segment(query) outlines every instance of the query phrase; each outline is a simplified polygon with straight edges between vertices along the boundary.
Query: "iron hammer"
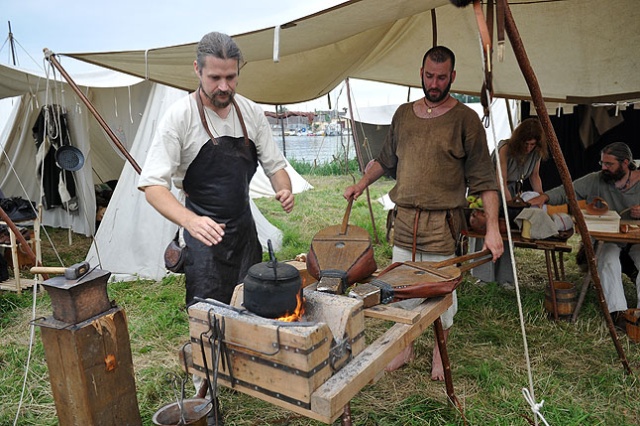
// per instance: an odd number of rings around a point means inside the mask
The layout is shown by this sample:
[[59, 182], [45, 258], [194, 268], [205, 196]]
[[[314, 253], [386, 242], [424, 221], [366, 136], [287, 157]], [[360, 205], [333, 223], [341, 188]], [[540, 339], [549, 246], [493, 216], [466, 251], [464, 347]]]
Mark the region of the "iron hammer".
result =
[[80, 278], [88, 273], [90, 269], [90, 265], [88, 261], [84, 261], [75, 264], [68, 267], [50, 267], [36, 266], [31, 268], [30, 271], [33, 274], [63, 274], [67, 280], [76, 280]]

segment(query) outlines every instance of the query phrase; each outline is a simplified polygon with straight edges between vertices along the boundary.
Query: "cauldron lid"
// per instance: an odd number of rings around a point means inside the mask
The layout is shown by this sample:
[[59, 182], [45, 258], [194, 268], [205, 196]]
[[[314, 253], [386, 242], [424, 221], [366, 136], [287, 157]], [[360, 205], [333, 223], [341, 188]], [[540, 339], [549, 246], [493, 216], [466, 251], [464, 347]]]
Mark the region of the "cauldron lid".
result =
[[247, 275], [259, 280], [266, 281], [281, 281], [299, 278], [300, 274], [298, 270], [294, 266], [284, 263], [278, 262], [273, 251], [271, 240], [267, 241], [270, 258], [269, 261], [256, 264], [249, 268]]

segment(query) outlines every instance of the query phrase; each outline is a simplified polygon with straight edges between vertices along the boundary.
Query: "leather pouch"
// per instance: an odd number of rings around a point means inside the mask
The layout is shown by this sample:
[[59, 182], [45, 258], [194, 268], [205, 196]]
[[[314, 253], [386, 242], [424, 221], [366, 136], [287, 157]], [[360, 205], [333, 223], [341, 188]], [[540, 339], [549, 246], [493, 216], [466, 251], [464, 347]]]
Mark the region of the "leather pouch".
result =
[[174, 238], [168, 245], [165, 250], [164, 255], [165, 268], [172, 272], [177, 273], [184, 273], [184, 262], [186, 255], [186, 247], [181, 247], [179, 243], [179, 231], [177, 231]]

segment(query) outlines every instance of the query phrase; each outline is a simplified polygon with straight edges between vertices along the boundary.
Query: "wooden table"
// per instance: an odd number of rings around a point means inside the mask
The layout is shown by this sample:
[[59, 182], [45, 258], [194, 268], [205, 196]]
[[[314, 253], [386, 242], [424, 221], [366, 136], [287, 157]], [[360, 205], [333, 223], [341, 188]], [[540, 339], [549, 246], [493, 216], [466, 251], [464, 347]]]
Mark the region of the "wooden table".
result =
[[[594, 241], [603, 243], [608, 242], [628, 244], [640, 244], [640, 220], [621, 220], [620, 225], [629, 225], [629, 232], [624, 233], [596, 232], [589, 232], [589, 234]], [[580, 294], [572, 317], [572, 321], [575, 322], [585, 298], [589, 285], [592, 281], [590, 272], [587, 272], [584, 278]], [[598, 244], [596, 250], [596, 260], [600, 253], [602, 244]]]
[[[536, 240], [523, 238], [519, 231], [512, 231], [511, 238], [515, 247], [536, 250], [543, 250], [545, 255], [545, 260], [553, 308], [554, 320], [558, 320], [558, 311], [556, 298], [554, 280], [565, 280], [564, 253], [572, 252], [572, 247], [564, 241], [546, 239], [544, 240]], [[484, 238], [484, 234], [478, 234], [470, 230], [466, 232], [469, 238]], [[508, 242], [508, 235], [502, 234], [503, 241]]]

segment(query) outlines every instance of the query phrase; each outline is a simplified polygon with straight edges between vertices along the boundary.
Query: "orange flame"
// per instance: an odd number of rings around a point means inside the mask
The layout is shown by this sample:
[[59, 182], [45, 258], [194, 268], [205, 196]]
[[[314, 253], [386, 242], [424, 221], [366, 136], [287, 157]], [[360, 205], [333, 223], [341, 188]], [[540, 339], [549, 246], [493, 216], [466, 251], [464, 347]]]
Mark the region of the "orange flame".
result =
[[305, 312], [305, 305], [306, 299], [301, 295], [300, 291], [296, 296], [297, 301], [297, 305], [293, 313], [291, 314], [288, 312], [283, 315], [275, 320], [286, 322], [296, 322], [301, 319]]

